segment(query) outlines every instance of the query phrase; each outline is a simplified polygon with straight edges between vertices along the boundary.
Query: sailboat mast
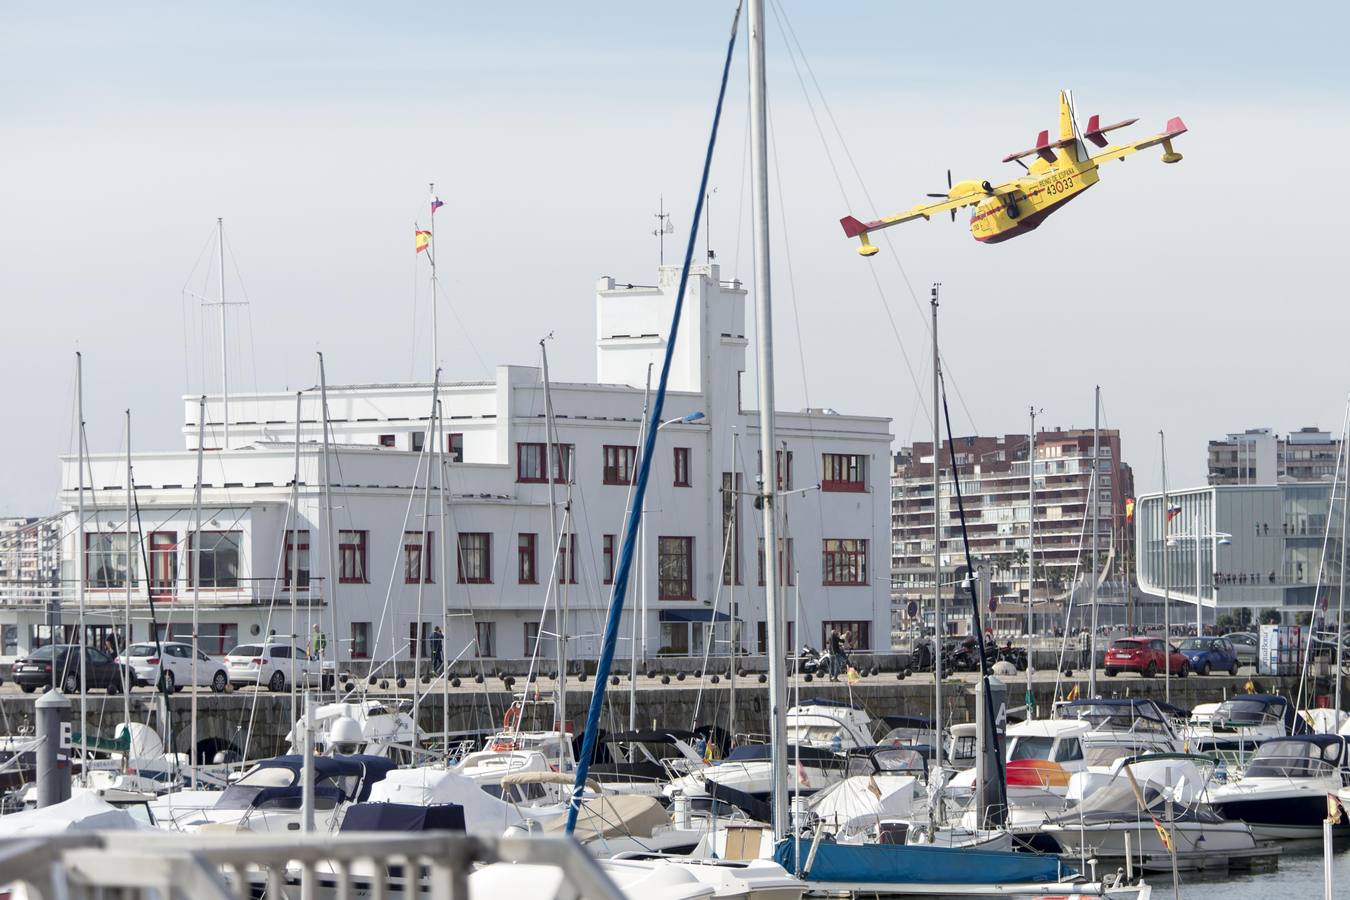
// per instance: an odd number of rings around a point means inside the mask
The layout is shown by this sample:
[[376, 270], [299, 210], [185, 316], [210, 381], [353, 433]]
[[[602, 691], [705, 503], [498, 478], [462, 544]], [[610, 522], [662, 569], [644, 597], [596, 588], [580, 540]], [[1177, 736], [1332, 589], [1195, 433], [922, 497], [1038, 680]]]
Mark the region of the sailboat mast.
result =
[[[642, 602], [636, 614], [630, 614], [630, 670], [629, 715], [628, 719], [630, 731], [636, 730], [638, 651], [638, 632], [639, 620], [644, 618], [646, 605], [645, 600], [645, 577], [643, 583]], [[651, 374], [652, 367], [649, 363], [637, 444], [640, 448], [645, 445], [644, 439], [650, 402]], [[632, 504], [635, 478], [630, 483], [625, 508], [626, 516]], [[642, 519], [639, 523], [638, 561], [640, 565], [643, 557], [641, 551]]]
[[435, 255], [436, 251], [434, 229], [436, 204], [435, 200], [434, 183], [429, 183], [429, 190], [431, 210], [429, 232], [428, 258], [430, 263], [431, 273], [432, 354], [431, 367], [435, 373], [439, 367], [438, 340], [438, 307], [436, 261]]
[[[546, 447], [544, 464], [548, 480], [550, 544], [556, 554], [559, 548], [554, 469], [554, 459], [558, 462], [559, 474], [570, 483], [570, 458], [564, 468], [560, 449], [556, 440], [546, 347], [546, 338], [540, 340], [541, 354], [541, 369], [545, 407]], [[558, 676], [555, 698], [558, 728], [561, 732], [565, 728], [566, 716], [566, 618], [561, 596], [557, 596], [555, 610], [556, 652]], [[556, 583], [549, 586], [548, 590], [559, 591]], [[560, 577], [565, 578], [567, 573], [560, 570]], [[566, 516], [563, 523], [565, 528], [569, 521]], [[560, 751], [560, 770], [562, 760]]]
[[[1336, 643], [1334, 698], [1333, 709], [1341, 710], [1344, 653], [1345, 646], [1344, 623], [1346, 576], [1346, 556], [1347, 518], [1350, 518], [1350, 454], [1346, 454], [1347, 440], [1350, 436], [1350, 416], [1348, 416], [1342, 434], [1342, 448], [1341, 455], [1346, 458], [1346, 469], [1341, 474], [1342, 514], [1337, 621], [1337, 627], [1334, 632]], [[1332, 496], [1329, 506], [1329, 515], [1334, 509], [1334, 480]], [[1350, 411], [1350, 401], [1348, 401], [1348, 411]]]
[[446, 448], [442, 402], [438, 400], [436, 414], [436, 433], [438, 461], [438, 483], [440, 531], [441, 600], [442, 648], [442, 668], [440, 673], [442, 692], [442, 718], [443, 732], [442, 745], [446, 763], [449, 766], [450, 752], [449, 699], [449, 674], [445, 651], [448, 647], [449, 633], [449, 584], [447, 564], [447, 529], [449, 521], [447, 502], [447, 463], [445, 455]]
[[[777, 482], [769, 221], [768, 201], [767, 116], [764, 0], [748, 0], [752, 222], [754, 263], [760, 445], [760, 483], [766, 560], [775, 558], [778, 546], [776, 504]], [[783, 669], [785, 662], [783, 610], [780, 603], [778, 565], [765, 565], [766, 628], [769, 677], [769, 740], [774, 749], [786, 747], [786, 686]], [[772, 772], [770, 799], [774, 840], [783, 838], [787, 829], [786, 767], [775, 765]]]
[[737, 677], [740, 636], [738, 630], [738, 613], [735, 587], [739, 570], [739, 542], [737, 536], [738, 523], [737, 518], [740, 497], [737, 484], [738, 442], [739, 435], [733, 427], [732, 436], [732, 457], [730, 483], [728, 487], [730, 494], [730, 505], [729, 538], [733, 543], [731, 554], [725, 564], [731, 568], [727, 581], [729, 593], [730, 635], [730, 651], [731, 659], [728, 676], [728, 735], [733, 743], [735, 739], [735, 728], [737, 693]]
[[[125, 412], [126, 426], [126, 523], [125, 528], [127, 561], [127, 574], [124, 607], [124, 630], [120, 646], [114, 648], [122, 655], [126, 656], [126, 648], [130, 641], [131, 629], [132, 579], [132, 567], [136, 558], [133, 552], [132, 525], [132, 490], [131, 431], [131, 414], [128, 408]], [[130, 737], [130, 694], [132, 686], [129, 664], [122, 667], [123, 683], [123, 721]], [[124, 769], [130, 764], [130, 745], [123, 757]], [[151, 573], [147, 572], [146, 576], [148, 580]]]
[[225, 278], [225, 260], [223, 230], [223, 218], [218, 218], [218, 291], [220, 314], [219, 326], [221, 363], [221, 386], [223, 405], [223, 423], [224, 435], [222, 447], [227, 449], [229, 445], [228, 374], [227, 349]]
[[[198, 680], [199, 626], [200, 570], [203, 472], [204, 456], [204, 432], [206, 413], [206, 395], [199, 396], [196, 480], [194, 494], [194, 522], [189, 561], [192, 589], [192, 622], [191, 633], [192, 655], [192, 678], [189, 769], [191, 784], [195, 788], [197, 784], [198, 710], [198, 693], [196, 686]], [[165, 699], [166, 708], [169, 700], [166, 694]], [[295, 721], [293, 714], [291, 721]]]
[[1025, 702], [1028, 720], [1033, 717], [1034, 696], [1032, 687], [1034, 646], [1034, 627], [1033, 600], [1035, 573], [1035, 482], [1034, 475], [1036, 444], [1036, 421], [1037, 409], [1034, 405], [1030, 407], [1030, 426], [1028, 450], [1028, 495], [1029, 505], [1028, 528], [1028, 584], [1027, 607], [1027, 649]]
[[1164, 667], [1165, 701], [1170, 703], [1171, 674], [1170, 669], [1171, 656], [1170, 647], [1171, 636], [1170, 631], [1170, 588], [1169, 555], [1167, 545], [1168, 516], [1170, 505], [1167, 483], [1166, 470], [1165, 435], [1163, 430], [1159, 430], [1162, 481], [1163, 489], [1161, 522], [1162, 526], [1162, 572], [1164, 592], [1163, 614], [1164, 622]]
[[1091, 608], [1089, 642], [1089, 696], [1097, 697], [1097, 687], [1096, 640], [1098, 624], [1098, 589], [1099, 571], [1098, 543], [1099, 477], [1100, 467], [1099, 458], [1100, 390], [1099, 384], [1094, 391], [1094, 416], [1092, 466], [1088, 488], [1090, 502], [1092, 506], [1092, 538], [1091, 542], [1092, 568], [1090, 594]]
[[[88, 643], [85, 615], [85, 574], [81, 566], [77, 566], [78, 625], [79, 637], [77, 642], [81, 656], [79, 668], [80, 690], [80, 740], [81, 756], [85, 767], [83, 771], [87, 773], [88, 752], [87, 739], [87, 667], [84, 663], [84, 649]], [[84, 518], [84, 471], [86, 451], [85, 424], [83, 410], [82, 354], [77, 352], [77, 409], [78, 431], [77, 435], [78, 449], [77, 462], [79, 473], [77, 512], [79, 526], [80, 544], [86, 544]], [[76, 552], [77, 562], [83, 561], [86, 554], [86, 546], [78, 546]], [[57, 667], [53, 666], [54, 680], [59, 676], [55, 674]], [[56, 635], [52, 634], [53, 644], [57, 643]]]
[[942, 682], [943, 678], [942, 655], [945, 633], [941, 584], [940, 454], [941, 445], [940, 426], [940, 382], [941, 370], [938, 339], [939, 284], [934, 283], [931, 290], [931, 329], [932, 351], [932, 421], [933, 433], [932, 456], [933, 532], [934, 624], [934, 736], [935, 770], [941, 770], [943, 759], [942, 728], [943, 711], [942, 700]]
[[[335, 549], [336, 545], [329, 464], [329, 425], [326, 395], [326, 376], [323, 355], [320, 351], [318, 355], [321, 407], [320, 414], [322, 454], [321, 472], [323, 484], [325, 551], [328, 591], [328, 603], [334, 638], [332, 642], [335, 667], [337, 654], [336, 607], [338, 584]], [[336, 677], [334, 683], [335, 701], [337, 697]]]

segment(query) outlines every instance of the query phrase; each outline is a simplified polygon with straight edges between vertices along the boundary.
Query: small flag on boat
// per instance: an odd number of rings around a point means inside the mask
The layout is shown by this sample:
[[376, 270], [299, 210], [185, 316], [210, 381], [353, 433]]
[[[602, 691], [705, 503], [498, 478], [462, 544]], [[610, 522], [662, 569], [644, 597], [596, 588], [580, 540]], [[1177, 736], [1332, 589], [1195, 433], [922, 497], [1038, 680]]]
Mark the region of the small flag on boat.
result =
[[1132, 523], [1134, 516], [1135, 502], [1134, 498], [1126, 498], [1125, 503], [1125, 517], [1127, 524]]
[[715, 757], [715, 746], [713, 740], [708, 740], [706, 743], [703, 755], [703, 760], [705, 764], [711, 764]]
[[847, 667], [846, 679], [846, 683], [850, 685], [854, 684], [860, 681], [860, 676], [855, 667], [851, 666]]
[[873, 794], [879, 802], [882, 798], [882, 793], [880, 788], [876, 781], [874, 776], [869, 775], [869, 781], [867, 787], [868, 791]]
[[1327, 793], [1327, 819], [1332, 825], [1340, 824], [1342, 820], [1342, 804], [1336, 794]]
[[806, 771], [799, 759], [796, 765], [798, 781], [802, 787], [808, 787], [810, 786]]
[[1183, 510], [1179, 504], [1170, 504], [1167, 509], [1166, 518], [1166, 522], [1169, 523]]
[[1162, 822], [1153, 817], [1152, 821], [1164, 846], [1170, 854], [1175, 852], [1171, 835]]
[[415, 252], [420, 253], [428, 248], [431, 236], [431, 232], [419, 229], [415, 231]]
[[1079, 686], [1075, 683], [1072, 687], [1067, 696], [1066, 699], [1070, 701], [1078, 700], [1079, 694]]
[[431, 214], [434, 216], [437, 209], [444, 205], [437, 195], [433, 194], [432, 193], [430, 201]]

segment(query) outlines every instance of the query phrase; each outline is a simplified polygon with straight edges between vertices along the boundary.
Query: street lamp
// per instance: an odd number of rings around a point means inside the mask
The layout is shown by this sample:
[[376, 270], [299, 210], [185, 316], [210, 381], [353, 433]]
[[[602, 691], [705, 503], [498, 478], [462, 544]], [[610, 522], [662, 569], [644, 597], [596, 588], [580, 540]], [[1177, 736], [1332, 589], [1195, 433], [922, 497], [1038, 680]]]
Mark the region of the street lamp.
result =
[[[1196, 637], [1203, 636], [1203, 606], [1201, 598], [1202, 576], [1202, 569], [1200, 549], [1202, 540], [1215, 540], [1215, 547], [1232, 545], [1232, 534], [1215, 531], [1202, 534], [1200, 530], [1200, 513], [1198, 508], [1193, 517], [1193, 528], [1191, 533], [1166, 537], [1165, 548], [1175, 548], [1184, 540], [1192, 541], [1195, 547], [1196, 593]], [[1215, 599], [1216, 619], [1217, 625], [1217, 595]], [[1212, 558], [1217, 562], [1217, 555], [1212, 553]]]
[[688, 424], [705, 419], [705, 413], [701, 411], [695, 411], [683, 416], [666, 420], [659, 424], [657, 428], [658, 433], [662, 429], [669, 425], [678, 424]]

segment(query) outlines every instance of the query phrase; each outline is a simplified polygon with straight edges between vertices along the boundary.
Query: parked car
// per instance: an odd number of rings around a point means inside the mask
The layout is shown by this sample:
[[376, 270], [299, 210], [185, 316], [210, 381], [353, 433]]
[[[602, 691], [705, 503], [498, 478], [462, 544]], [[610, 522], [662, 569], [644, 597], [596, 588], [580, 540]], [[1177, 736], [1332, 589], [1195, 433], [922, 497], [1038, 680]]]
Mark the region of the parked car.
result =
[[1233, 647], [1240, 666], [1257, 665], [1259, 646], [1259, 637], [1255, 634], [1247, 632], [1236, 632], [1225, 635]]
[[[80, 689], [81, 647], [71, 644], [49, 645], [39, 648], [15, 661], [12, 671], [14, 680], [24, 693], [32, 693], [55, 683], [65, 694], [77, 694]], [[125, 678], [129, 677], [133, 685], [137, 682], [135, 674], [100, 650], [90, 647], [83, 647], [87, 688], [105, 690], [110, 694], [121, 693]]]
[[322, 690], [330, 688], [335, 680], [331, 662], [326, 664], [306, 653], [301, 648], [278, 642], [239, 644], [226, 655], [226, 669], [229, 682], [238, 687], [252, 685], [278, 692], [290, 689], [292, 672], [298, 685], [302, 687], [316, 687]]
[[[167, 692], [181, 691], [184, 685], [193, 684], [192, 643], [177, 641], [137, 642], [129, 645], [117, 661], [131, 666], [139, 684], [157, 685]], [[216, 693], [225, 691], [229, 680], [225, 664], [198, 650], [196, 686], [208, 686]]]
[[1181, 642], [1179, 649], [1189, 662], [1192, 670], [1202, 675], [1207, 676], [1217, 671], [1236, 676], [1239, 662], [1233, 643], [1223, 637], [1192, 637]]
[[1134, 671], [1145, 677], [1152, 677], [1165, 670], [1170, 657], [1170, 671], [1184, 678], [1190, 673], [1190, 663], [1176, 648], [1160, 638], [1141, 636], [1115, 640], [1106, 653], [1104, 671], [1109, 678], [1122, 671]]

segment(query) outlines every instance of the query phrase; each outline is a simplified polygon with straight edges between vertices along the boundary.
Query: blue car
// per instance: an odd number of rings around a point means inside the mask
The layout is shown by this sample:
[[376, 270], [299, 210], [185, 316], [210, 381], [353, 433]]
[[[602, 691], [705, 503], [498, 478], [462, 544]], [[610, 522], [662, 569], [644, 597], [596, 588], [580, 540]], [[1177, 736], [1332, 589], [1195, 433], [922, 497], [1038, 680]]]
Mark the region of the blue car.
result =
[[1193, 671], [1201, 675], [1208, 675], [1218, 672], [1236, 675], [1240, 663], [1234, 645], [1225, 637], [1194, 637], [1185, 640], [1179, 645], [1179, 650], [1188, 660]]

